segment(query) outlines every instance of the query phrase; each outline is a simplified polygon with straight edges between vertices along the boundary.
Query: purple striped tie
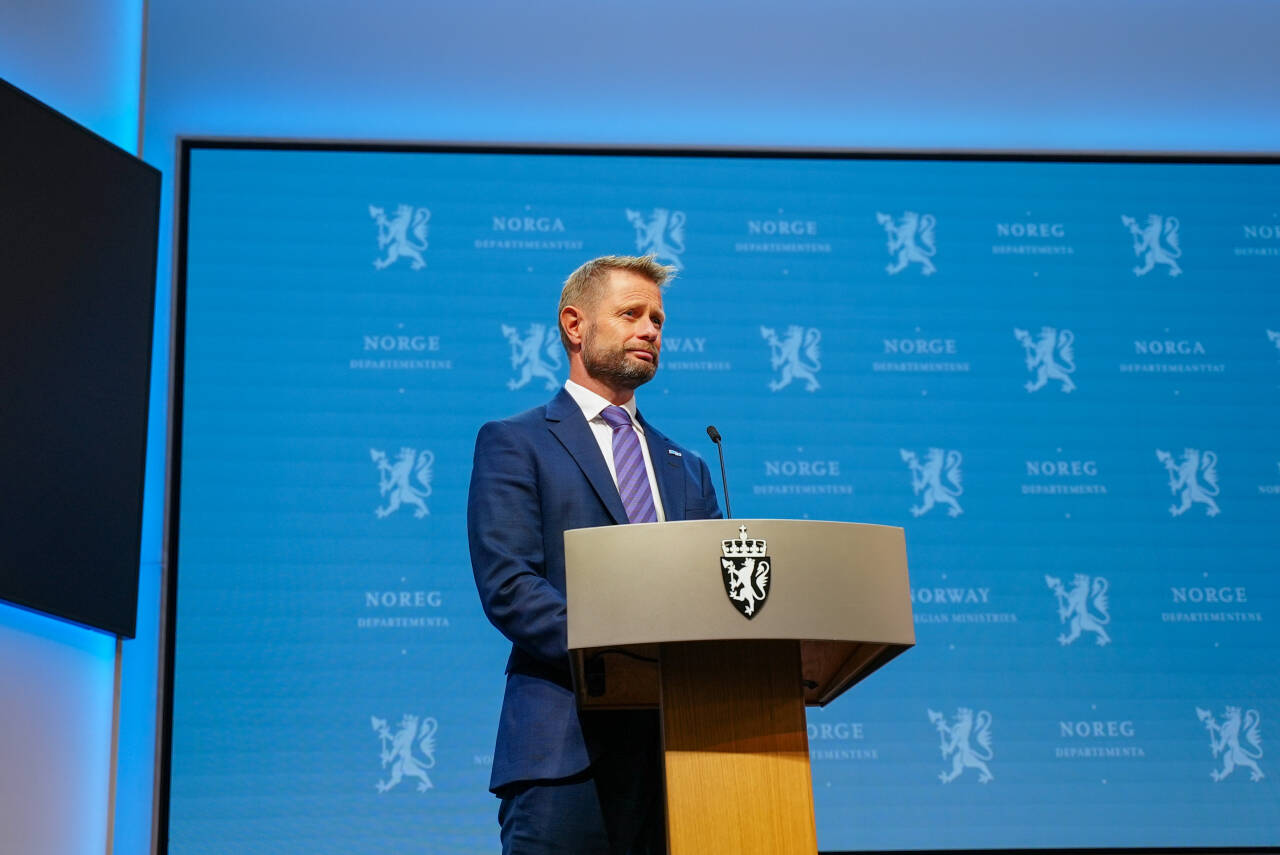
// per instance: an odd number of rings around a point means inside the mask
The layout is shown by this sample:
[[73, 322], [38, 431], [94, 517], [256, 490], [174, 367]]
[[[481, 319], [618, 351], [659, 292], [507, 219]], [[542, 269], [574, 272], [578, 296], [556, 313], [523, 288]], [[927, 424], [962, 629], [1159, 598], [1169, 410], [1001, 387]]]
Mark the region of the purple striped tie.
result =
[[618, 489], [630, 523], [657, 522], [657, 516], [650, 484], [638, 437], [628, 412], [620, 406], [610, 405], [601, 412], [601, 417], [613, 428], [612, 445]]

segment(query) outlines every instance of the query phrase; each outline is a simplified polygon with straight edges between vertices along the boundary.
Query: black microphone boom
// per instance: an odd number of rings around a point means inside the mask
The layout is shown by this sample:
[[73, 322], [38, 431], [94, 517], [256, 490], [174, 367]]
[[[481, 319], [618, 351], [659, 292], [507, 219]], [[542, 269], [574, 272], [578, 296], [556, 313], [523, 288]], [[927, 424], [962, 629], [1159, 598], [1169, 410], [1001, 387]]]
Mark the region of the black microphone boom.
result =
[[708, 425], [706, 431], [710, 439], [716, 444], [719, 454], [720, 467], [722, 476], [722, 482], [724, 490], [725, 513], [726, 519], [732, 519], [727, 483], [727, 479], [720, 434], [714, 425]]

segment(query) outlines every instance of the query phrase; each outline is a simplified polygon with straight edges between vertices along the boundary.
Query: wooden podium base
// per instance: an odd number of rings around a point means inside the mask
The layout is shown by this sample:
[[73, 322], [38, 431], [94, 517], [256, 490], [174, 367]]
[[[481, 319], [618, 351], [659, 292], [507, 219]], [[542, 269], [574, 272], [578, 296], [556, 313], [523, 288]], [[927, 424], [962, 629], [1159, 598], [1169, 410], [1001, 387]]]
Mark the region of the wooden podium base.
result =
[[761, 641], [670, 642], [661, 645], [661, 699], [669, 855], [702, 855], [719, 852], [741, 855], [815, 855], [817, 849], [799, 641]]

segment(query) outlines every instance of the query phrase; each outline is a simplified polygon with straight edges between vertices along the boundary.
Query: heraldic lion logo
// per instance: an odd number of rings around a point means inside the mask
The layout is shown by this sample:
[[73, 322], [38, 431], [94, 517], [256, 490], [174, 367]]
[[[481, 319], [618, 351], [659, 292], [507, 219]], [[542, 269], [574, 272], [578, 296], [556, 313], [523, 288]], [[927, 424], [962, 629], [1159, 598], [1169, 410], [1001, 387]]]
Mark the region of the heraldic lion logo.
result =
[[813, 392], [820, 388], [816, 375], [821, 369], [819, 344], [821, 340], [821, 332], [815, 328], [807, 328], [797, 325], [790, 325], [780, 340], [774, 329], [762, 326], [760, 330], [762, 337], [771, 347], [771, 367], [780, 374], [768, 384], [771, 391], [778, 391], [798, 379], [804, 381], [806, 391]]
[[1051, 380], [1060, 381], [1062, 393], [1071, 393], [1076, 387], [1070, 376], [1075, 370], [1073, 348], [1074, 336], [1070, 330], [1058, 330], [1049, 326], [1043, 326], [1037, 338], [1033, 340], [1029, 331], [1015, 328], [1014, 335], [1026, 350], [1026, 368], [1037, 373], [1035, 379], [1026, 383], [1023, 387], [1029, 392], [1038, 391]]
[[920, 215], [913, 211], [907, 211], [895, 222], [891, 215], [877, 212], [877, 220], [888, 236], [887, 249], [890, 255], [896, 255], [895, 261], [886, 266], [887, 273], [897, 274], [912, 263], [921, 264], [921, 274], [928, 276], [937, 271], [931, 260], [936, 253], [934, 231], [937, 219], [931, 214]]
[[928, 715], [940, 734], [941, 743], [940, 747], [943, 757], [952, 759], [952, 769], [939, 774], [939, 780], [946, 785], [961, 775], [966, 767], [978, 770], [978, 781], [985, 784], [994, 779], [987, 764], [994, 756], [991, 743], [991, 713], [985, 710], [978, 712], [976, 717], [971, 709], [962, 707], [957, 710], [954, 724], [948, 724], [944, 715], [933, 710], [928, 710]]
[[915, 495], [924, 495], [921, 504], [910, 508], [912, 515], [919, 518], [939, 503], [948, 505], [948, 515], [953, 518], [962, 514], [963, 510], [956, 498], [963, 493], [961, 466], [962, 454], [955, 450], [948, 451], [935, 447], [927, 450], [925, 463], [921, 465], [914, 451], [900, 449], [901, 459], [908, 464], [912, 474], [912, 487]]
[[521, 389], [536, 377], [544, 379], [546, 391], [553, 391], [561, 385], [555, 373], [561, 366], [559, 331], [540, 323], [531, 323], [525, 333], [521, 334], [514, 326], [502, 325], [502, 331], [511, 346], [511, 366], [520, 372], [519, 377], [508, 380], [507, 387], [511, 390]]
[[1134, 218], [1122, 215], [1121, 221], [1129, 230], [1133, 238], [1133, 253], [1143, 260], [1142, 264], [1133, 268], [1135, 275], [1142, 276], [1152, 271], [1157, 263], [1169, 267], [1168, 276], [1175, 277], [1183, 273], [1176, 260], [1182, 255], [1178, 238], [1180, 224], [1177, 218], [1149, 214], [1146, 226], [1140, 226]]
[[379, 270], [385, 269], [402, 257], [410, 260], [411, 270], [422, 270], [426, 265], [422, 252], [428, 248], [427, 233], [431, 212], [422, 206], [416, 209], [409, 205], [402, 204], [397, 207], [394, 217], [388, 219], [383, 208], [369, 205], [369, 212], [378, 227], [378, 247], [387, 251], [385, 257], [373, 260], [373, 266]]
[[[1250, 779], [1254, 782], [1261, 781], [1265, 776], [1257, 762], [1263, 756], [1260, 728], [1260, 715], [1256, 709], [1250, 709], [1242, 715], [1241, 707], [1227, 706], [1224, 712], [1223, 720], [1220, 725], [1208, 709], [1196, 708], [1197, 715], [1210, 734], [1210, 746], [1213, 756], [1223, 758], [1223, 767], [1210, 772], [1212, 779], [1218, 783], [1230, 775], [1238, 765], [1250, 769]], [[1242, 732], [1247, 746], [1240, 745]]]

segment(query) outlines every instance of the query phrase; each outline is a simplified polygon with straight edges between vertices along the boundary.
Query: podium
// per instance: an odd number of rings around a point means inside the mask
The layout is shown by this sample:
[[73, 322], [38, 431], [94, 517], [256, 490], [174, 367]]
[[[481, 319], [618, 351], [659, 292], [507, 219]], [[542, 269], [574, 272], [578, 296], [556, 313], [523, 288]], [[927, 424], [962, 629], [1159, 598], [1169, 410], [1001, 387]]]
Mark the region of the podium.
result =
[[578, 529], [565, 532], [568, 640], [579, 706], [590, 709], [661, 708], [669, 855], [702, 855], [706, 853], [816, 853], [817, 845], [804, 706], [825, 704], [914, 644], [903, 529], [889, 526], [796, 520], [738, 519], [687, 521]]

